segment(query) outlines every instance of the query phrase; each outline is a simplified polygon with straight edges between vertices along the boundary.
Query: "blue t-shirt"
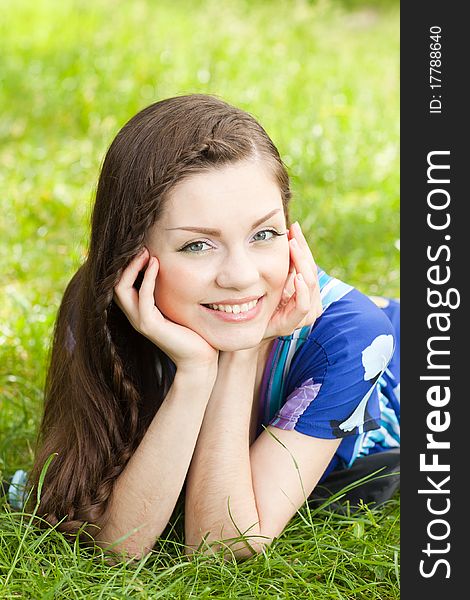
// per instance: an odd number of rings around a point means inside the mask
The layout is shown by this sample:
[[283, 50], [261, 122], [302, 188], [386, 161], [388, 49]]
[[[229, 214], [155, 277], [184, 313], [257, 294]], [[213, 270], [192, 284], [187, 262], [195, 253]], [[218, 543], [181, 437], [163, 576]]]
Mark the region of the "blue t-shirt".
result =
[[333, 469], [350, 467], [357, 457], [399, 446], [400, 441], [399, 360], [399, 302], [382, 298], [372, 300], [352, 287], [318, 269], [323, 312], [313, 325], [297, 329], [290, 335], [277, 338], [272, 347], [265, 369], [261, 389], [257, 436], [268, 425], [291, 430], [315, 437], [328, 439], [343, 438], [321, 481]]

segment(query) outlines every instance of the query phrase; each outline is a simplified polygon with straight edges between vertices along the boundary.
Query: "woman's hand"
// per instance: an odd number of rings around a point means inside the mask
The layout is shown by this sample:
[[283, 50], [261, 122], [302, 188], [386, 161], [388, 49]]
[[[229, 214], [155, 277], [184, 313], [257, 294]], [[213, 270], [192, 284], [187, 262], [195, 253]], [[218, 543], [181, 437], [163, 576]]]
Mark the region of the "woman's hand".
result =
[[[196, 369], [200, 367], [217, 367], [218, 351], [193, 330], [178, 324], [164, 317], [155, 304], [154, 293], [159, 267], [158, 259], [150, 256], [148, 249], [144, 248], [130, 263], [123, 272], [119, 282], [114, 289], [114, 300], [136, 330], [151, 341], [170, 357], [178, 368]], [[147, 267], [139, 291], [134, 286], [134, 282], [147, 263]]]
[[284, 335], [290, 335], [294, 329], [313, 324], [322, 313], [322, 308], [317, 271], [316, 265], [307, 242], [301, 230], [300, 226], [297, 221], [289, 228], [290, 267], [280, 302], [269, 323], [265, 333], [264, 340]]

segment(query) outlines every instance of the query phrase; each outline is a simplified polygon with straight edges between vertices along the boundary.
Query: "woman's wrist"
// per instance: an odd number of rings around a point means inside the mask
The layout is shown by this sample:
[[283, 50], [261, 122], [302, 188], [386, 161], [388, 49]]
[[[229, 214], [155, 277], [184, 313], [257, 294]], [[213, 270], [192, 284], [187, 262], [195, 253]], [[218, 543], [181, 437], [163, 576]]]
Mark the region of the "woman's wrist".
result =
[[177, 365], [177, 370], [174, 378], [183, 383], [188, 383], [192, 386], [197, 385], [207, 385], [213, 386], [217, 376], [218, 366], [217, 360], [204, 363], [191, 362]]

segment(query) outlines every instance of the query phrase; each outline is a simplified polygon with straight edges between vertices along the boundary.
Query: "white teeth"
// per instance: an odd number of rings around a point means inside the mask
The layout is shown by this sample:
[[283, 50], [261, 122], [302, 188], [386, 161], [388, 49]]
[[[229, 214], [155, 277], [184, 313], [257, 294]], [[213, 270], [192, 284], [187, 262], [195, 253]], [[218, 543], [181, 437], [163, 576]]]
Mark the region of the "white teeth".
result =
[[258, 299], [248, 302], [241, 305], [223, 305], [209, 304], [208, 306], [214, 310], [219, 310], [228, 313], [233, 313], [235, 314], [247, 312], [256, 306]]

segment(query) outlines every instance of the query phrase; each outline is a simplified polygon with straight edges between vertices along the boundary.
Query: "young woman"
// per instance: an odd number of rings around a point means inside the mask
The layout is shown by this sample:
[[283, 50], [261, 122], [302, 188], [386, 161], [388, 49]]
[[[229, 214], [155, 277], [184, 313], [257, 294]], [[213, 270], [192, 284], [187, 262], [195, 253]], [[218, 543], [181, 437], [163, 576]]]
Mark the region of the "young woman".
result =
[[[88, 532], [100, 546], [137, 558], [150, 551], [168, 523], [179, 497], [185, 495], [185, 552], [218, 550], [224, 544], [239, 560], [254, 555], [280, 535], [291, 518], [319, 484], [343, 479], [360, 461], [374, 456], [374, 468], [389, 464], [388, 455], [397, 453], [399, 420], [397, 330], [398, 303], [385, 301], [382, 308], [358, 291], [317, 268], [299, 224], [288, 221], [289, 179], [280, 155], [264, 130], [253, 117], [215, 97], [195, 94], [162, 100], [141, 111], [122, 128], [108, 150], [98, 183], [88, 257], [68, 284], [57, 316], [36, 458], [27, 484], [36, 490], [45, 461], [50, 457], [37, 514], [64, 533]], [[32, 509], [37, 501], [34, 492], [30, 499]], [[380, 499], [391, 496], [390, 487]]]

